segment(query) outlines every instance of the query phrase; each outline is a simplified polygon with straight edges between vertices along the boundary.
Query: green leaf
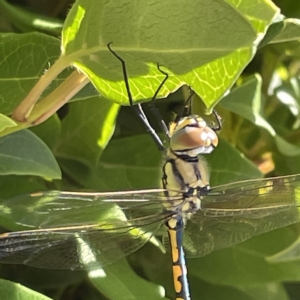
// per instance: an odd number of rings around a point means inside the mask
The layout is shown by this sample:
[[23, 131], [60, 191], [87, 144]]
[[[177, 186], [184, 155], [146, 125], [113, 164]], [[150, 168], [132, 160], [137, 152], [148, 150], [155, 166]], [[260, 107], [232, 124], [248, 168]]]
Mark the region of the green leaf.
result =
[[284, 155], [288, 156], [292, 156], [294, 157], [299, 155], [300, 153], [300, 147], [293, 145], [289, 143], [279, 136], [277, 134], [275, 137], [275, 141], [277, 145], [279, 151]]
[[61, 134], [62, 127], [61, 122], [57, 114], [54, 114], [54, 115], [44, 122], [40, 124], [37, 126], [31, 127], [30, 130], [31, 131], [36, 135], [51, 149], [53, 149], [56, 142], [60, 136]]
[[211, 284], [205, 281], [200, 280], [196, 276], [189, 276], [189, 280], [191, 288], [191, 294], [193, 298], [202, 300], [221, 299], [226, 295], [226, 299], [235, 300], [287, 300], [291, 299], [287, 295], [287, 293], [282, 285], [278, 283], [272, 283], [247, 287], [235, 287], [234, 282], [229, 286]]
[[259, 178], [262, 177], [262, 174], [254, 164], [246, 158], [237, 150], [225, 140], [221, 139], [219, 144], [215, 150], [210, 154], [206, 156], [204, 154], [203, 157], [208, 161], [211, 171], [211, 180], [210, 185], [213, 186], [226, 183], [242, 180]]
[[261, 48], [265, 46], [271, 42], [274, 38], [275, 37], [281, 32], [284, 27], [284, 16], [280, 14], [269, 27], [263, 39], [259, 44], [258, 48]]
[[18, 125], [10, 118], [2, 114], [0, 114], [0, 131], [1, 131], [9, 127], [13, 127]]
[[[243, 292], [246, 297], [250, 300], [250, 299], [255, 300], [259, 299], [270, 300], [290, 300], [289, 296], [283, 285], [284, 284], [277, 283], [273, 282], [275, 283], [272, 283], [260, 285], [249, 287], [240, 288], [239, 290]], [[241, 298], [236, 298], [236, 300], [240, 299]], [[234, 300], [234, 298], [230, 299]]]
[[255, 46], [278, 11], [276, 7], [268, 1], [257, 0], [255, 7], [248, 1], [239, 2], [231, 1], [227, 3], [222, 0], [211, 2], [203, 0], [185, 2], [170, 0], [162, 2], [155, 0], [132, 1], [126, 0], [115, 2], [104, 0], [82, 0], [76, 2], [69, 14], [65, 23], [62, 36], [63, 57], [60, 64], [72, 63], [89, 77], [100, 93], [122, 104], [128, 104], [128, 99], [123, 79], [122, 69], [119, 61], [107, 50], [107, 43], [114, 42], [111, 46], [115, 52], [123, 58], [127, 65], [134, 100], [150, 99], [164, 77], [157, 69], [156, 62], [164, 66], [170, 77], [158, 96], [162, 97], [175, 90], [184, 83], [191, 85], [196, 92], [202, 97], [207, 107], [211, 108], [233, 84], [241, 72], [252, 58], [255, 51]]
[[282, 228], [253, 238], [241, 244], [214, 252], [206, 257], [188, 260], [188, 267], [190, 273], [214, 284], [223, 285], [233, 285], [240, 288], [287, 280], [299, 280], [300, 276], [298, 271], [300, 264], [300, 260], [291, 262], [273, 263], [265, 259], [268, 257], [286, 248], [297, 239], [297, 233], [293, 230], [293, 226]]
[[[159, 284], [163, 286], [166, 292], [168, 299], [175, 299], [175, 294], [173, 281], [172, 266], [171, 254], [161, 250], [157, 247], [152, 244], [148, 243], [140, 250], [142, 251], [137, 251], [128, 257], [128, 259], [133, 268], [141, 270], [143, 277], [148, 279], [155, 283]], [[162, 232], [166, 233], [166, 228], [162, 228]], [[157, 272], [159, 267], [160, 272]]]
[[261, 90], [262, 80], [259, 74], [255, 74], [249, 78], [240, 86], [232, 90], [233, 91], [223, 98], [220, 105], [230, 111], [242, 116], [250, 121], [254, 124], [263, 128], [270, 132], [270, 134], [274, 136], [275, 132], [271, 125], [262, 117], [261, 112]]
[[270, 44], [287, 42], [294, 41], [298, 41], [300, 37], [300, 20], [298, 19], [285, 19], [283, 22], [283, 27], [281, 31], [276, 36], [276, 37], [269, 42]]
[[244, 84], [236, 88], [229, 94], [223, 98], [220, 104], [222, 107], [239, 115], [250, 121], [254, 124], [268, 131], [273, 137], [280, 152], [285, 155], [290, 156], [295, 156], [300, 154], [300, 149], [299, 147], [289, 143], [277, 134], [274, 129], [265, 119], [261, 114], [261, 89], [262, 81], [260, 76], [257, 74], [247, 79]]
[[296, 174], [300, 173], [300, 156], [287, 157], [283, 157], [280, 153], [275, 153], [273, 156], [273, 158], [278, 170], [279, 170], [279, 174]]
[[237, 9], [251, 24], [254, 28], [256, 32], [264, 33], [271, 20], [278, 15], [280, 11], [279, 8], [270, 1], [257, 1], [254, 6], [252, 0], [245, 0], [237, 2], [234, 0], [224, 0]]
[[292, 114], [297, 117], [299, 113], [300, 109], [299, 105], [300, 99], [299, 83], [300, 83], [298, 78], [292, 78], [288, 80], [283, 82], [282, 83], [281, 85], [274, 89], [274, 92], [279, 100], [280, 101], [286, 106], [287, 106]]
[[282, 251], [279, 252], [274, 255], [267, 257], [267, 261], [271, 263], [278, 263], [287, 262], [296, 261], [300, 260], [300, 238], [298, 238], [295, 242], [288, 247]]
[[[5, 101], [1, 101], [0, 111], [5, 114], [11, 114], [17, 105], [26, 95], [37, 81], [39, 77], [59, 55], [59, 40], [55, 38], [41, 34], [36, 33], [24, 34], [17, 34], [8, 33], [4, 34], [0, 34], [0, 51], [2, 59], [0, 65], [1, 71], [0, 85], [1, 95]], [[18, 51], [12, 51], [12, 49], [18, 49]], [[31, 52], [31, 56], [27, 54]]]
[[99, 179], [99, 185], [109, 190], [119, 190], [131, 188], [158, 188], [160, 181], [162, 152], [158, 151], [157, 147], [151, 138], [149, 134], [145, 134], [132, 137], [115, 139], [111, 141], [102, 156], [98, 168], [97, 172]]
[[49, 300], [51, 299], [47, 297], [22, 285], [21, 284], [2, 279], [0, 279], [0, 298], [4, 300], [21, 300], [19, 299], [26, 300]]
[[25, 130], [0, 138], [0, 175], [33, 175], [46, 177], [54, 179], [59, 179], [61, 175], [59, 167], [53, 155], [46, 145], [32, 133], [28, 130]]
[[[6, 115], [11, 114], [16, 107], [26, 96], [38, 80], [41, 75], [53, 64], [60, 54], [60, 43], [59, 39], [39, 33], [18, 34], [6, 33], [0, 34], [0, 55], [2, 58], [0, 65], [1, 72], [0, 83], [1, 96], [2, 100], [0, 104], [0, 112]], [[73, 70], [66, 70], [53, 81], [51, 86], [47, 89], [45, 94], [52, 92]], [[74, 99], [83, 99], [97, 94], [90, 84], [80, 93]], [[17, 51], [12, 51], [12, 49], [17, 49]]]
[[147, 300], [168, 299], [164, 297], [164, 288], [160, 286], [145, 280], [137, 275], [132, 269], [129, 265], [126, 260], [122, 260], [117, 263], [99, 270], [94, 271], [89, 273], [89, 277], [91, 281], [97, 289], [111, 300], [119, 300], [122, 294], [122, 299], [132, 300], [141, 299]]
[[102, 98], [96, 97], [86, 101], [80, 101], [70, 104], [68, 114], [62, 122], [62, 133], [59, 139], [58, 139], [54, 150], [55, 154], [61, 158], [75, 160], [86, 165], [91, 168], [96, 166], [103, 150], [105, 148], [113, 133], [119, 106]]
[[7, 199], [17, 195], [29, 193], [38, 191], [45, 190], [47, 189], [44, 183], [40, 178], [36, 177], [28, 176], [13, 175], [7, 176], [1, 176], [0, 185], [0, 199]]

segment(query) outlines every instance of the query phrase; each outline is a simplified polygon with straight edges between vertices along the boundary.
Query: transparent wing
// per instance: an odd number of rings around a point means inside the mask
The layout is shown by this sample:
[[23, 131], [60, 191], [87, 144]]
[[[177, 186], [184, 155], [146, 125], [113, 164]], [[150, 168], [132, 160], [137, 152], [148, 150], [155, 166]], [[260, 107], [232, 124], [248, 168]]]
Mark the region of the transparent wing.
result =
[[[0, 235], [0, 263], [20, 263], [32, 265], [37, 267], [61, 269], [90, 269], [104, 266], [117, 260], [121, 257], [133, 252], [143, 245], [173, 213], [162, 211], [164, 202], [173, 200], [180, 206], [181, 196], [166, 199], [163, 195], [164, 190], [154, 190], [107, 193], [78, 193], [53, 191], [22, 196], [2, 202], [0, 208], [0, 219], [1, 225], [12, 230], [25, 230]], [[216, 187], [210, 190], [209, 194], [202, 199], [202, 209], [197, 211], [187, 223], [185, 230], [185, 247], [190, 256], [203, 256], [215, 250], [239, 243], [253, 236], [294, 223], [299, 221], [298, 205], [300, 200], [300, 175], [289, 176], [267, 179], [252, 180], [233, 183]]]
[[192, 216], [185, 229], [185, 235], [184, 242], [187, 254], [191, 257], [197, 257], [206, 255], [215, 250], [231, 246], [242, 242], [254, 236], [282, 227], [295, 223], [300, 221], [299, 213], [300, 195], [300, 175], [289, 176], [273, 178], [243, 181], [222, 185], [211, 189], [209, 193], [202, 201], [202, 209]]
[[0, 211], [0, 225], [11, 230], [22, 230], [36, 228], [47, 228], [78, 225], [90, 225], [97, 224], [103, 220], [112, 219], [122, 220], [137, 219], [142, 216], [154, 214], [162, 211], [162, 204], [166, 199], [163, 194], [163, 189], [153, 189], [151, 190], [127, 191], [120, 192], [100, 193], [48, 191], [18, 196], [14, 198], [6, 200], [1, 200]]
[[36, 267], [56, 269], [92, 269], [104, 266], [115, 261], [124, 256], [135, 251], [151, 238], [153, 234], [161, 225], [165, 218], [169, 218], [170, 213], [163, 213], [161, 203], [166, 200], [162, 195], [163, 190], [148, 190], [148, 191], [105, 193], [78, 193], [51, 191], [22, 196], [2, 202], [0, 210], [0, 219], [8, 226], [17, 222], [17, 227], [23, 231], [0, 234], [0, 263], [28, 264]]

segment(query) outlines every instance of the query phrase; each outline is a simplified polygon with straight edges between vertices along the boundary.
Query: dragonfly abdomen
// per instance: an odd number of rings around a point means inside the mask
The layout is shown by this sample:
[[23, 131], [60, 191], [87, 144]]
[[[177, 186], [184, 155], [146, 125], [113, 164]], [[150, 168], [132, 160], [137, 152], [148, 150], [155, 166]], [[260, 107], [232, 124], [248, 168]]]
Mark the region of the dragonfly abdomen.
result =
[[176, 300], [191, 300], [190, 295], [189, 286], [187, 278], [187, 271], [185, 257], [183, 247], [182, 245], [184, 225], [183, 219], [180, 215], [176, 215], [169, 219], [166, 223], [168, 229], [168, 233], [171, 247], [172, 258], [173, 278], [176, 296]]

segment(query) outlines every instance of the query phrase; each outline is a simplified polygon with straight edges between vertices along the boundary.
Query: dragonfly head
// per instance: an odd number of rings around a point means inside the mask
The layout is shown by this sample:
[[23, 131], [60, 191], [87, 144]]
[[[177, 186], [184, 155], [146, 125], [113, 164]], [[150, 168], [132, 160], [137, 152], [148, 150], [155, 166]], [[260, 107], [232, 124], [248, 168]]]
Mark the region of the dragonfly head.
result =
[[215, 131], [207, 125], [207, 123], [200, 117], [196, 115], [192, 115], [181, 118], [178, 122], [170, 124], [170, 148], [175, 152], [181, 152], [181, 155], [185, 153], [190, 156], [196, 156], [202, 153], [202, 154], [211, 153], [218, 144], [218, 137]]

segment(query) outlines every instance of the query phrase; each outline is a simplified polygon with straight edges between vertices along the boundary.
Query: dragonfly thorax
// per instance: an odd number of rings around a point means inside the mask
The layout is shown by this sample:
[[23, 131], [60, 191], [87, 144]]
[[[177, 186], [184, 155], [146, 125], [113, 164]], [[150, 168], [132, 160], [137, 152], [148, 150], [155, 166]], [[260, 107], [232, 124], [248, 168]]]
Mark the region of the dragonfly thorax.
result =
[[194, 194], [194, 190], [197, 191], [209, 187], [209, 172], [207, 164], [205, 160], [201, 157], [196, 157], [196, 159], [192, 161], [187, 161], [183, 158], [179, 157], [171, 151], [168, 151], [166, 161], [163, 167], [163, 172], [162, 183], [164, 189], [179, 191], [184, 192], [188, 196]]
[[175, 154], [179, 155], [183, 155], [187, 156], [194, 157], [201, 153], [204, 154], [211, 153], [218, 144], [218, 137], [214, 130], [208, 126], [206, 122], [200, 117], [196, 115], [184, 117], [177, 122], [172, 123], [170, 126], [170, 148]]
[[[172, 151], [168, 151], [166, 161], [163, 167], [163, 173], [162, 182], [163, 188], [167, 190], [165, 193], [167, 197], [170, 197], [170, 202], [165, 204], [165, 208], [169, 211], [173, 211], [182, 215], [185, 221], [192, 214], [201, 208], [201, 195], [209, 189], [209, 173], [206, 162], [200, 157], [191, 163], [177, 156]], [[175, 198], [182, 199], [177, 201], [172, 200]]]

